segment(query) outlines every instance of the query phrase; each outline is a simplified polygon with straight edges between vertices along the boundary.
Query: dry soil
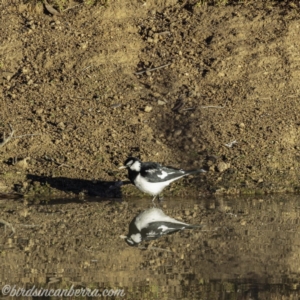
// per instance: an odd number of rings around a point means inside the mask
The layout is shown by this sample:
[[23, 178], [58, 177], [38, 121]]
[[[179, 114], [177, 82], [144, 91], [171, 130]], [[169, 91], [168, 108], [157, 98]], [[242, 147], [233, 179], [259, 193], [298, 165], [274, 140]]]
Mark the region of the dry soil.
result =
[[[0, 131], [4, 142], [14, 129], [13, 138], [0, 148], [0, 193], [16, 192], [25, 195], [73, 196], [87, 194], [108, 197], [119, 197], [137, 192], [131, 185], [121, 187], [121, 181], [126, 180], [126, 173], [116, 170], [130, 154], [145, 160], [186, 168], [205, 167], [209, 172], [204, 176], [184, 181], [182, 185], [192, 184], [193, 193], [245, 193], [294, 192], [299, 190], [299, 171], [300, 151], [299, 132], [300, 44], [299, 9], [294, 2], [278, 2], [258, 1], [227, 5], [203, 6], [201, 1], [151, 0], [147, 1], [113, 1], [93, 6], [76, 2], [70, 2], [54, 15], [39, 1], [1, 1], [0, 32]], [[166, 192], [177, 196], [185, 192], [178, 184]]]

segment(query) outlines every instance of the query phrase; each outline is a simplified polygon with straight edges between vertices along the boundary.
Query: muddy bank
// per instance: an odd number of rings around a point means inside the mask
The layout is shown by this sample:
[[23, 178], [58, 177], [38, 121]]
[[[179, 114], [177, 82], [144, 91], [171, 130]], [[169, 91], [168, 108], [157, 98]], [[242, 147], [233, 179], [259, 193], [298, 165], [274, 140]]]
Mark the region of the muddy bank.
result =
[[9, 123], [14, 131], [13, 138], [0, 149], [0, 192], [6, 193], [14, 191], [24, 195], [65, 196], [87, 195], [113, 197], [136, 194], [132, 187], [119, 185], [118, 181], [126, 180], [125, 174], [116, 169], [129, 155], [139, 156], [142, 160], [153, 161], [184, 168], [205, 167], [210, 170], [205, 176], [189, 179], [167, 191], [167, 195], [182, 195], [189, 191], [180, 187], [192, 185], [192, 193], [240, 193], [299, 192], [299, 49], [300, 51], [298, 6], [254, 3], [246, 5], [213, 6], [194, 4], [184, 5], [176, 1], [124, 1], [103, 6], [76, 5], [55, 16], [46, 12], [41, 4], [3, 1], [1, 5], [0, 68], [0, 130], [3, 142], [11, 133]]

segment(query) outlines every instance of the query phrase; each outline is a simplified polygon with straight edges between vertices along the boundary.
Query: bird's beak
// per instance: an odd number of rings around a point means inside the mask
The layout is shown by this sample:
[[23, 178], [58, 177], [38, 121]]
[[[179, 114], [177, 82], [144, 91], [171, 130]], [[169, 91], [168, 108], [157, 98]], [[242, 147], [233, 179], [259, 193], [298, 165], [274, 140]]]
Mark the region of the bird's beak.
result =
[[128, 166], [122, 166], [118, 168], [119, 170], [124, 169], [128, 168], [126, 167]]
[[125, 239], [128, 237], [124, 235], [120, 235], [120, 238]]

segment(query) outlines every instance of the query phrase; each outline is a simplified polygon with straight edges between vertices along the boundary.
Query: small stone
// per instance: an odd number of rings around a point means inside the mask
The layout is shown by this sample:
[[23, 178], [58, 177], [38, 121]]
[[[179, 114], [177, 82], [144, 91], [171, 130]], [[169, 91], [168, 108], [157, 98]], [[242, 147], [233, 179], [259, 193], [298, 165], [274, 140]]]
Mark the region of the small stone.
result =
[[65, 124], [63, 122], [59, 122], [57, 125], [57, 127], [63, 130], [65, 128]]
[[219, 172], [223, 172], [227, 169], [230, 168], [230, 163], [220, 162], [219, 162], [217, 166], [217, 171]]
[[207, 164], [208, 168], [209, 167], [213, 166], [214, 162], [210, 160], [208, 160], [206, 164]]
[[26, 68], [24, 66], [22, 69], [22, 73], [25, 74], [26, 74], [30, 71]]
[[44, 110], [42, 108], [38, 108], [35, 112], [36, 114], [41, 115], [42, 114]]
[[245, 128], [245, 124], [244, 123], [240, 123], [239, 126], [239, 128]]
[[157, 101], [158, 105], [165, 105], [167, 103], [165, 101], [159, 100], [158, 99], [158, 103]]
[[80, 46], [82, 49], [86, 49], [88, 46], [88, 42], [82, 42], [81, 44], [80, 42]]
[[189, 210], [185, 210], [185, 215], [188, 216], [190, 215], [190, 211]]
[[177, 136], [181, 135], [182, 131], [181, 129], [177, 129], [174, 133], [174, 136]]
[[152, 106], [147, 105], [144, 109], [145, 112], [151, 112], [153, 108], [152, 107]]
[[30, 158], [31, 157], [27, 157], [23, 159], [17, 162], [16, 162], [15, 166], [19, 167], [17, 168], [27, 169], [28, 167], [27, 159], [28, 161]]
[[147, 40], [147, 42], [152, 43], [154, 41], [153, 38], [148, 37]]
[[240, 223], [243, 227], [244, 226], [248, 223], [244, 220], [241, 220]]

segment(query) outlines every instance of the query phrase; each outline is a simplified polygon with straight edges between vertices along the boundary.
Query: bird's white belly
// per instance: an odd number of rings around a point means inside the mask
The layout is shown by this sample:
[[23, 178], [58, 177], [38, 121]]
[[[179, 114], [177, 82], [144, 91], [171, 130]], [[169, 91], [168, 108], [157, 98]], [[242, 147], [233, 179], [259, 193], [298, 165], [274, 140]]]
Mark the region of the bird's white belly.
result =
[[134, 181], [135, 184], [137, 188], [141, 190], [142, 192], [147, 193], [151, 195], [155, 196], [161, 193], [164, 188], [169, 185], [172, 181], [159, 182], [155, 183], [149, 182], [146, 180], [139, 174]]

